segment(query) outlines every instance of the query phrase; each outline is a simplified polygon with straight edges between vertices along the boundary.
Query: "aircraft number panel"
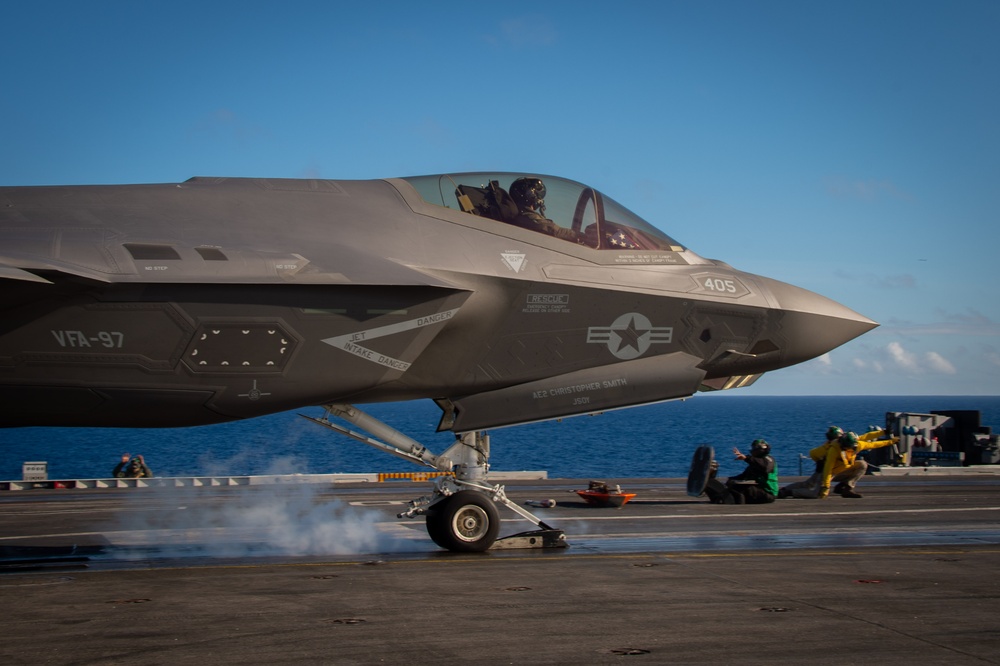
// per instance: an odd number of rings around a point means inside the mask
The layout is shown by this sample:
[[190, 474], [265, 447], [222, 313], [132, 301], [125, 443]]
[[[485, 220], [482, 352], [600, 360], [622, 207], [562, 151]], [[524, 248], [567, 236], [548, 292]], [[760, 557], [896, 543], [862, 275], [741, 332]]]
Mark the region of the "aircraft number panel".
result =
[[692, 276], [696, 286], [692, 293], [699, 293], [731, 298], [739, 298], [747, 295], [751, 292], [741, 281], [731, 274], [707, 273], [700, 273]]

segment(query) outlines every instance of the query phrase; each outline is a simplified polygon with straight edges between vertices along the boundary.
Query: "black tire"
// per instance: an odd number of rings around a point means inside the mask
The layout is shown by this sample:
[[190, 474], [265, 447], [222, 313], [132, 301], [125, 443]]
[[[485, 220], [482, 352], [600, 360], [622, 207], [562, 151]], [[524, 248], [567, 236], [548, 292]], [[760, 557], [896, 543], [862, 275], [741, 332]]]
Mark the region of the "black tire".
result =
[[426, 514], [426, 524], [428, 533], [434, 542], [442, 548], [455, 552], [481, 552], [490, 548], [496, 540], [500, 525], [499, 511], [492, 500], [481, 492], [470, 490], [462, 490], [438, 502]]

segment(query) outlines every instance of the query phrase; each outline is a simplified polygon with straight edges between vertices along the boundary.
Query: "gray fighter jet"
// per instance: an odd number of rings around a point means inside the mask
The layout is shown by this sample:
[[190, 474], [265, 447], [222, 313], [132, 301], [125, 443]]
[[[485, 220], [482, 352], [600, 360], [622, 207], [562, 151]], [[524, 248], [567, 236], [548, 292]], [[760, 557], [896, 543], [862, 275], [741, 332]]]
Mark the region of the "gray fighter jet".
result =
[[[426, 514], [428, 531], [437, 544], [450, 550], [485, 551], [498, 538], [498, 501], [547, 531], [551, 527], [505, 498], [502, 486], [488, 484], [489, 429], [688, 397], [694, 393], [748, 386], [764, 373], [815, 358], [877, 326], [875, 322], [817, 294], [701, 257], [595, 189], [558, 177], [503, 173], [463, 173], [368, 181], [196, 178], [177, 184], [0, 188], [0, 426], [168, 427], [215, 423], [310, 406], [326, 408], [316, 421], [376, 447], [444, 472], [429, 495], [414, 501], [406, 515]], [[357, 409], [356, 404], [430, 398], [443, 409], [439, 429], [456, 432], [455, 444], [439, 455]]]

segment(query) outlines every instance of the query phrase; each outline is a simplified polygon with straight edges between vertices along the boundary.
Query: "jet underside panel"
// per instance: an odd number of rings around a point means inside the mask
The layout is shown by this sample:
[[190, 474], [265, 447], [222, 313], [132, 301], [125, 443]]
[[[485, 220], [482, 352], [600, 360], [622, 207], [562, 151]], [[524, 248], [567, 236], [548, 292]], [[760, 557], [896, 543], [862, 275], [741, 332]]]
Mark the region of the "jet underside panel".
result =
[[700, 359], [681, 352], [668, 354], [592, 368], [454, 400], [452, 413], [448, 410], [439, 428], [463, 432], [596, 412], [690, 396], [696, 391], [705, 373], [698, 366]]
[[194, 425], [249, 417], [349, 397], [400, 377], [460, 308], [469, 292], [429, 287], [299, 286], [256, 285], [119, 285], [97, 289], [92, 286], [19, 282], [5, 285], [0, 340], [0, 426], [53, 425], [127, 426], [132, 427]]
[[710, 303], [702, 303], [685, 317], [682, 326], [684, 332], [683, 345], [705, 360], [703, 365], [708, 371], [709, 377], [715, 377], [751, 373], [760, 373], [780, 366], [783, 356], [784, 341], [776, 324], [781, 315], [780, 311], [757, 308], [753, 309]]

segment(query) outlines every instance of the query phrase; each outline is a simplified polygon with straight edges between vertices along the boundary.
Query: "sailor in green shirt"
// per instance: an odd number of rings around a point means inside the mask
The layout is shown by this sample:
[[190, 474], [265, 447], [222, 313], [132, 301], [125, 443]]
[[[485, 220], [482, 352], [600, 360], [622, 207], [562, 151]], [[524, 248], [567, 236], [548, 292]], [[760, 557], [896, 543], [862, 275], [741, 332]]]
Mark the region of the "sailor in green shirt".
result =
[[747, 466], [740, 474], [729, 478], [725, 484], [715, 478], [717, 463], [713, 462], [713, 466], [705, 492], [714, 503], [725, 504], [746, 504], [769, 503], [774, 501], [778, 492], [778, 481], [776, 463], [770, 455], [771, 447], [764, 439], [752, 441], [750, 455], [745, 455], [734, 447], [733, 451], [736, 459], [746, 462]]

